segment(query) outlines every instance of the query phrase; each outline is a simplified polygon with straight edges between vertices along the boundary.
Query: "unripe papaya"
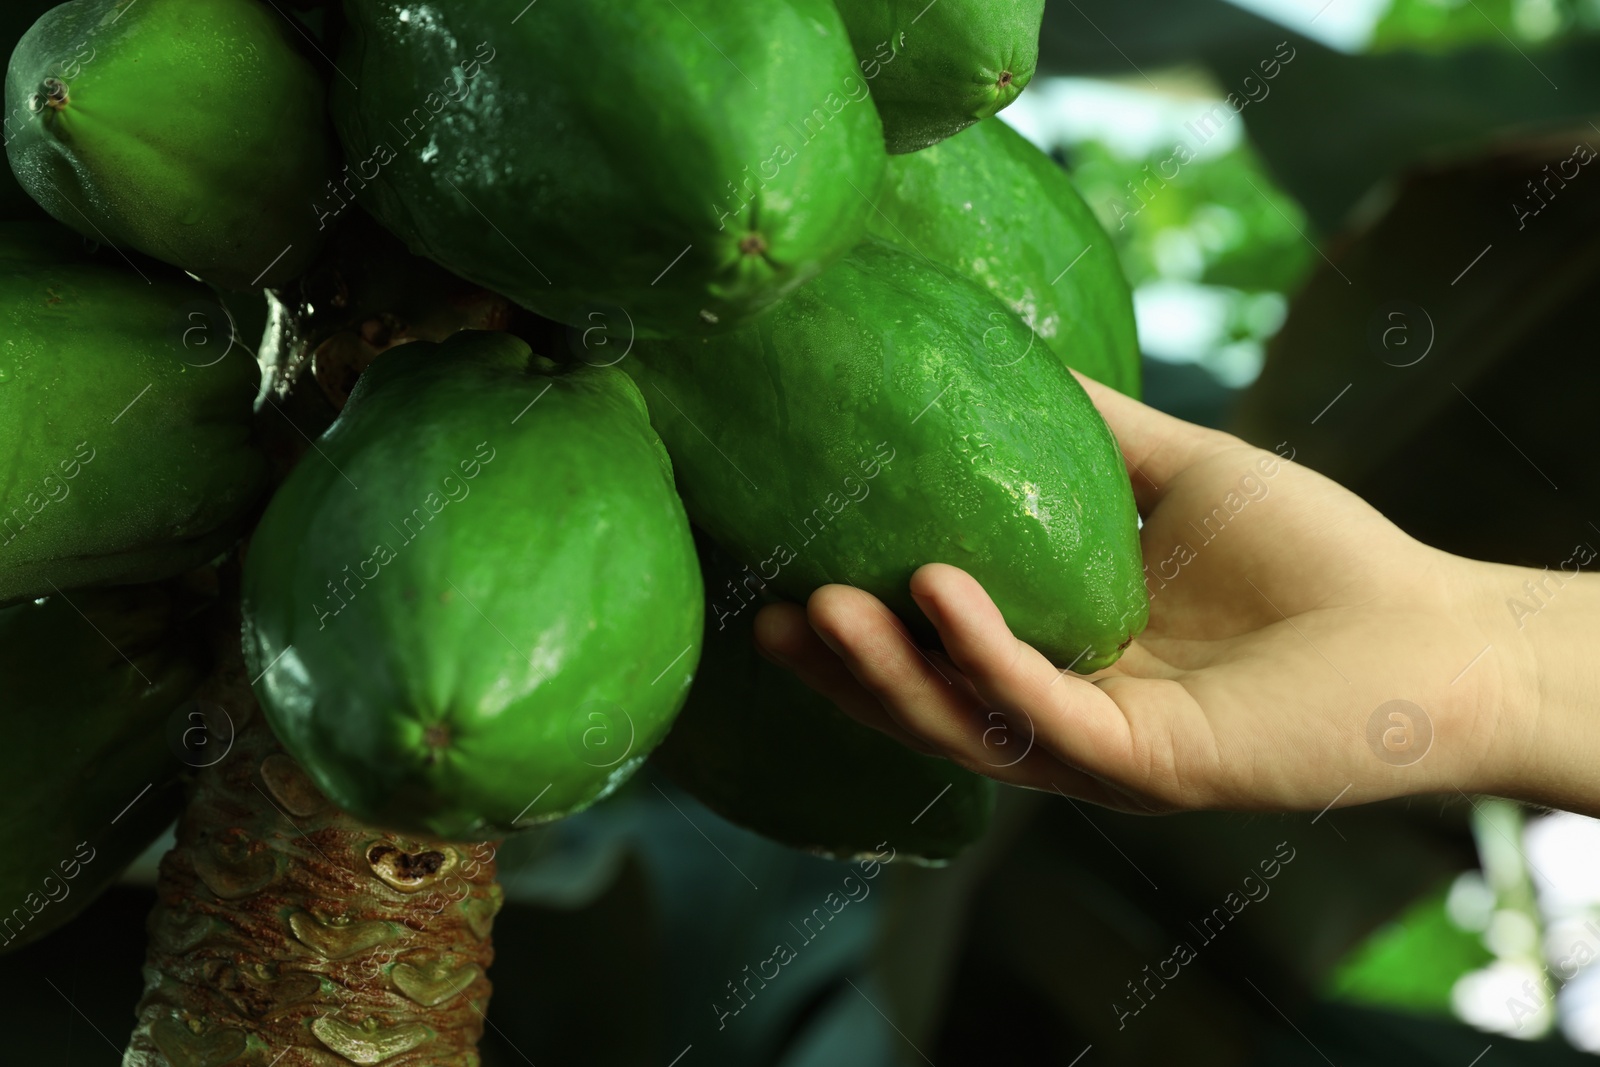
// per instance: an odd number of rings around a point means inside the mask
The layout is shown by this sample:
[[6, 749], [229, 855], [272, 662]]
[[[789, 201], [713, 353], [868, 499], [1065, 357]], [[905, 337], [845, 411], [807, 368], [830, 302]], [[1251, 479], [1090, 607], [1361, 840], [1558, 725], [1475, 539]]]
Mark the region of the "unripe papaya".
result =
[[925, 637], [933, 635], [909, 595], [908, 582], [917, 566], [938, 561], [963, 567], [985, 586], [1017, 634], [1059, 664], [1087, 672], [1113, 663], [1147, 619], [1135, 505], [1117, 443], [1080, 385], [1009, 309], [979, 284], [895, 246], [870, 239], [772, 313], [725, 337], [646, 343], [626, 362], [651, 406], [652, 418], [674, 459], [679, 488], [691, 519], [777, 590], [799, 600], [824, 583], [847, 583], [873, 592]]
[[13, 950], [65, 924], [82, 910], [169, 825], [181, 806], [183, 763], [171, 744], [173, 715], [185, 729], [183, 709], [207, 670], [204, 645], [186, 629], [179, 599], [160, 586], [79, 592], [0, 609], [0, 688], [5, 694], [5, 744], [0, 746], [0, 777], [7, 785], [0, 802], [0, 906], [0, 952]]
[[267, 464], [252, 442], [251, 417], [260, 372], [249, 352], [208, 335], [218, 304], [210, 289], [174, 272], [137, 274], [114, 256], [90, 257], [78, 237], [49, 222], [0, 224], [0, 319], [7, 327], [0, 353], [0, 464], [10, 475], [0, 489], [0, 604], [82, 586], [158, 580], [202, 564], [232, 544], [265, 485]]
[[333, 111], [351, 166], [326, 208], [338, 214], [354, 195], [416, 251], [546, 317], [588, 329], [603, 324], [631, 339], [629, 325], [642, 336], [705, 332], [758, 312], [808, 280], [860, 239], [885, 165], [880, 123], [831, 0], [680, 0], [661, 4], [619, 0], [544, 0], [511, 19], [500, 0], [460, 0], [422, 10], [406, 0], [345, 0], [350, 22], [340, 65], [360, 87], [335, 82]]
[[[57, 0], [10, 0], [0, 12], [0, 54], [9, 57], [23, 35], [39, 17], [54, 6]], [[44, 213], [16, 180], [9, 167], [0, 168], [0, 221], [45, 217]], [[93, 54], [92, 46], [76, 50], [73, 54], [59, 57], [51, 72], [57, 77], [74, 76], [85, 54]], [[3, 124], [4, 142], [9, 143], [11, 137], [31, 115], [24, 105], [14, 110], [8, 107]]]
[[686, 704], [654, 758], [674, 782], [728, 820], [784, 844], [844, 861], [891, 852], [896, 858], [927, 863], [947, 862], [986, 831], [997, 791], [995, 783], [943, 759], [917, 754], [882, 733], [861, 725], [784, 670], [759, 655], [752, 640], [762, 583], [707, 542], [701, 544], [701, 564], [712, 603], [706, 624], [702, 660]]
[[389, 351], [364, 372], [339, 418], [280, 488], [252, 538], [244, 573], [245, 650], [257, 693], [277, 734], [332, 800], [358, 818], [397, 830], [476, 840], [568, 814], [595, 801], [625, 781], [665, 734], [687, 691], [701, 647], [703, 593], [692, 540], [666, 457], [635, 386], [620, 370], [581, 366], [559, 373], [511, 335], [468, 331], [439, 343], [417, 342]]
[[19, 183], [55, 218], [89, 238], [144, 252], [229, 289], [282, 285], [305, 271], [323, 237], [313, 205], [332, 174], [332, 136], [325, 113], [323, 80], [290, 37], [296, 32], [269, 6], [254, 0], [72, 0], [49, 11], [26, 33], [12, 54], [6, 78], [6, 111], [19, 120], [10, 129], [6, 152]]
[[888, 177], [868, 228], [879, 237], [901, 244], [978, 280], [1008, 304], [1068, 366], [1133, 397], [1140, 394], [1141, 366], [1131, 293], [1111, 241], [1060, 165], [999, 119], [991, 117], [926, 150], [891, 158]]
[[927, 3], [898, 0], [836, 0], [882, 119], [889, 153], [898, 154], [919, 151], [1010, 105], [1034, 76], [1045, 0], [937, 0]]

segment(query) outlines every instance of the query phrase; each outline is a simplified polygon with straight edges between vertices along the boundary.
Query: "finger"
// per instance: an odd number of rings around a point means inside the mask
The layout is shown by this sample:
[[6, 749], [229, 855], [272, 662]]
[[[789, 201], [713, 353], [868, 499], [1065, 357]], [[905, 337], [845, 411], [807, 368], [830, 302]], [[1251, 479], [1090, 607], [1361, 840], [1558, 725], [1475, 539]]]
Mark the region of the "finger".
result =
[[1073, 371], [1115, 436], [1131, 479], [1139, 509], [1145, 514], [1156, 506], [1172, 479], [1199, 460], [1239, 443], [1228, 435], [1189, 423], [1158, 411], [1077, 372]]
[[803, 683], [863, 725], [886, 734], [907, 747], [927, 755], [937, 755], [934, 747], [904, 729], [891, 718], [881, 703], [860, 684], [842, 660], [821, 639], [812, 628], [802, 606], [783, 602], [766, 606], [756, 615], [754, 636], [757, 652], [795, 674]]
[[1064, 763], [1116, 787], [1142, 793], [1144, 769], [1138, 765], [1130, 722], [1118, 705], [1102, 688], [1061, 670], [1013, 634], [996, 605], [975, 579], [957, 567], [932, 563], [919, 569], [911, 579], [911, 594], [938, 631], [947, 653], [987, 706], [1003, 710], [1009, 719], [1024, 722], [1045, 749]]
[[1064, 764], [1031, 720], [989, 708], [977, 699], [971, 684], [960, 675], [943, 670], [917, 646], [902, 624], [874, 596], [850, 587], [830, 586], [814, 592], [806, 612], [819, 637], [835, 652], [864, 690], [873, 694], [897, 724], [937, 746], [943, 755], [969, 770], [1014, 785], [1040, 790], [1053, 790], [1124, 810], [1147, 811], [1149, 806], [1131, 801], [1083, 770]]
[[1025, 716], [1007, 715], [993, 709], [985, 709], [979, 731], [980, 743], [950, 757], [970, 770], [1015, 786], [1086, 800], [1099, 805], [1142, 813], [1149, 812], [1149, 806], [1122, 794], [1108, 783], [1064, 762], [1040, 734], [1037, 723]]
[[862, 686], [877, 698], [893, 720], [905, 730], [929, 741], [946, 757], [968, 769], [1013, 784], [1042, 788], [1041, 760], [1048, 764], [1047, 772], [1059, 774], [1064, 769], [1035, 744], [1032, 727], [1014, 728], [1008, 718], [979, 701], [970, 683], [923, 651], [896, 617], [874, 597], [858, 589], [833, 585], [813, 593], [807, 613], [818, 634], [839, 656]]
[[1016, 713], [1048, 708], [1063, 673], [1042, 654], [1015, 636], [984, 588], [966, 572], [952, 565], [935, 563], [923, 566], [911, 577], [910, 594], [939, 633], [947, 655], [973, 685], [980, 698], [989, 705]]
[[[832, 585], [814, 591], [807, 604], [807, 616], [816, 634], [840, 659], [860, 685], [876, 699], [895, 723], [944, 751], [960, 747], [960, 725], [970, 721], [974, 700], [966, 686], [959, 685], [948, 669], [942, 670], [916, 643], [903, 624], [875, 596], [853, 587]], [[916, 715], [904, 714], [914, 707]]]

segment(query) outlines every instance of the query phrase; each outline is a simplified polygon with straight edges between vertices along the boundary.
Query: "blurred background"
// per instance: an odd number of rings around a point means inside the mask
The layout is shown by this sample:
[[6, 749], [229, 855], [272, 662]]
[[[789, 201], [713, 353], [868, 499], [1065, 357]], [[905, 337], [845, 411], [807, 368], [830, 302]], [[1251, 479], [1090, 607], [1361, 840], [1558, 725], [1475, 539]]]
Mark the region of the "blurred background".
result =
[[[860, 868], [799, 855], [731, 826], [648, 770], [610, 803], [505, 847], [501, 866], [509, 902], [495, 929], [499, 960], [484, 1064], [766, 1067], [1019, 1064], [1482, 1065], [1582, 1063], [1600, 1050], [1600, 821], [1460, 795], [1300, 816], [1124, 816], [1054, 797], [1008, 791], [985, 841], [945, 869], [886, 868], [810, 939], [797, 928]], [[1114, 242], [1134, 287], [1151, 404], [1275, 447], [1351, 486], [1424, 541], [1481, 558], [1553, 567], [1600, 533], [1594, 458], [1600, 254], [1600, 0], [1049, 0], [1039, 76], [1004, 117], [1067, 167]], [[162, 842], [80, 921], [8, 960], [0, 978], [11, 1011], [40, 1024], [7, 1040], [6, 1063], [116, 1064], [137, 996], [154, 867]], [[781, 941], [800, 946], [777, 980], [741, 985]]]

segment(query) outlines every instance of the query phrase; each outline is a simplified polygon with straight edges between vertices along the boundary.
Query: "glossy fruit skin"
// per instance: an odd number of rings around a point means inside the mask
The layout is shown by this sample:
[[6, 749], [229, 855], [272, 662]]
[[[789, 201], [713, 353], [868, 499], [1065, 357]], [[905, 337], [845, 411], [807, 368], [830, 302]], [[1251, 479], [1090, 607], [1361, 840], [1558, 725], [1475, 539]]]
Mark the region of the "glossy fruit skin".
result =
[[686, 518], [672, 486], [670, 465], [632, 381], [615, 369], [580, 366], [558, 374], [511, 335], [468, 331], [437, 344], [417, 342], [389, 351], [364, 372], [339, 418], [280, 488], [251, 541], [244, 574], [245, 651], [256, 691], [278, 736], [333, 801], [358, 818], [396, 830], [476, 841], [568, 814], [596, 801], [626, 780], [665, 734], [688, 689], [700, 649], [703, 589]]
[[266, 486], [266, 463], [252, 440], [251, 419], [260, 370], [248, 352], [210, 335], [203, 341], [191, 331], [208, 331], [218, 305], [211, 290], [180, 275], [146, 267], [149, 284], [112, 253], [87, 256], [78, 237], [49, 222], [0, 224], [0, 464], [10, 475], [0, 486], [0, 604], [85, 586], [153, 581], [196, 567], [229, 547]]
[[167, 827], [182, 805], [181, 763], [171, 745], [174, 715], [179, 735], [183, 729], [184, 708], [208, 667], [202, 646], [184, 627], [175, 598], [156, 585], [77, 593], [0, 609], [0, 687], [5, 693], [6, 743], [0, 747], [0, 774], [7, 786], [0, 803], [0, 849], [6, 857], [0, 880], [0, 952], [12, 951], [65, 924], [97, 897]]
[[986, 587], [1018, 636], [1060, 664], [1086, 672], [1112, 663], [1147, 618], [1135, 505], [1117, 444], [1080, 385], [1005, 306], [976, 283], [887, 243], [871, 240], [766, 317], [728, 337], [643, 344], [625, 366], [639, 382], [673, 460], [690, 519], [787, 597], [800, 599], [827, 582], [851, 584], [872, 592], [925, 637], [933, 635], [908, 593], [909, 577], [923, 563], [944, 562], [963, 567]]
[[836, 0], [882, 119], [889, 153], [916, 153], [1009, 106], [1031, 79], [1036, 69], [1044, 0], [938, 0], [934, 4], [894, 0]]
[[1141, 366], [1131, 293], [1111, 241], [1061, 166], [998, 118], [989, 118], [928, 149], [891, 158], [888, 177], [869, 226], [873, 233], [954, 268], [980, 282], [1005, 301], [1068, 366], [1133, 397], [1140, 396]]
[[748, 572], [701, 538], [701, 564], [710, 598], [700, 670], [682, 712], [653, 758], [681, 788], [730, 821], [786, 845], [840, 860], [878, 856], [890, 851], [898, 859], [935, 865], [952, 859], [987, 830], [997, 791], [996, 783], [942, 759], [922, 755], [857, 722], [754, 649], [753, 620], [760, 607], [759, 578], [746, 588]]
[[[0, 12], [0, 54], [9, 56], [25, 32], [47, 11], [56, 6], [56, 0], [11, 0]], [[17, 182], [9, 167], [0, 168], [0, 221], [43, 218], [45, 213]], [[74, 76], [85, 55], [92, 54], [92, 45], [60, 58], [51, 72], [58, 77]], [[8, 142], [13, 134], [32, 115], [24, 105], [13, 110], [8, 108], [2, 125], [4, 140]]]
[[406, 0], [346, 0], [350, 24], [340, 64], [362, 89], [335, 82], [333, 112], [364, 204], [416, 252], [549, 318], [585, 328], [604, 326], [623, 348], [632, 337], [706, 333], [758, 312], [808, 280], [859, 241], [886, 163], [879, 121], [832, 0], [686, 0], [647, 5], [630, 0], [542, 0], [513, 22], [499, 0], [462, 0], [430, 7], [424, 20]]
[[[322, 79], [291, 38], [295, 31], [269, 6], [254, 0], [72, 0], [53, 9], [30, 29], [12, 54], [6, 80], [6, 112], [19, 118], [6, 145], [11, 167], [21, 185], [55, 218], [89, 238], [146, 253], [224, 287], [236, 289], [281, 285], [301, 274], [312, 261], [324, 233], [314, 206], [332, 176], [332, 145]], [[66, 96], [60, 107], [45, 103], [52, 83]], [[76, 76], [62, 77], [63, 57], [76, 59]]]

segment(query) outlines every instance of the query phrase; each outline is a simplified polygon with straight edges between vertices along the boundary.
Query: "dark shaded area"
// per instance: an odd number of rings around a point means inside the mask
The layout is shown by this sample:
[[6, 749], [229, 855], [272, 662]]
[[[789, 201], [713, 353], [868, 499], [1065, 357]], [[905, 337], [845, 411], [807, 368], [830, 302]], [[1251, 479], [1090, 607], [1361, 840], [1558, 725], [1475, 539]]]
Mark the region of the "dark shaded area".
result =
[[1591, 459], [1593, 397], [1600, 393], [1600, 361], [1595, 360], [1594, 309], [1600, 297], [1600, 163], [1572, 164], [1573, 152], [1585, 139], [1600, 148], [1600, 134], [1584, 129], [1507, 146], [1483, 158], [1411, 173], [1401, 180], [1390, 205], [1374, 222], [1344, 238], [1295, 301], [1261, 378], [1241, 407], [1237, 428], [1257, 444], [1289, 439], [1302, 461], [1350, 487], [1419, 539], [1457, 554], [1512, 563], [1558, 566], [1572, 556], [1575, 545], [1598, 540], [1600, 474]]
[[0, 997], [7, 1026], [4, 1063], [48, 1067], [116, 1067], [122, 1063], [122, 1051], [134, 1022], [133, 1008], [142, 990], [141, 968], [145, 958], [145, 919], [156, 899], [153, 890], [116, 885], [71, 923], [36, 943], [7, 956], [0, 970]]
[[485, 1036], [480, 1045], [485, 1067], [571, 1062], [599, 1064], [649, 1063], [661, 1042], [665, 1004], [655, 995], [663, 976], [659, 924], [642, 865], [630, 859], [607, 890], [585, 907], [568, 910], [509, 904], [497, 918], [494, 933], [497, 962], [490, 975], [495, 987]]
[[[1316, 815], [1259, 816], [1207, 813], [1148, 818], [1104, 811], [1085, 804], [1043, 797], [1014, 845], [988, 867], [964, 917], [966, 936], [933, 1061], [942, 1065], [1069, 1063], [1092, 1044], [1088, 1063], [1232, 1065], [1291, 1061], [1270, 1058], [1290, 1026], [1325, 1017], [1330, 1042], [1349, 1024], [1343, 1009], [1319, 1004], [1316, 990], [1338, 961], [1391, 915], [1396, 906], [1476, 864], [1465, 822], [1466, 807], [1428, 801], [1380, 805]], [[1479, 1041], [1478, 1032], [1438, 1020], [1428, 1026]], [[1360, 1061], [1393, 1064], [1451, 1062], [1403, 1057]]]

